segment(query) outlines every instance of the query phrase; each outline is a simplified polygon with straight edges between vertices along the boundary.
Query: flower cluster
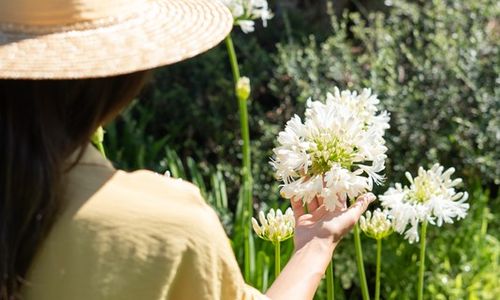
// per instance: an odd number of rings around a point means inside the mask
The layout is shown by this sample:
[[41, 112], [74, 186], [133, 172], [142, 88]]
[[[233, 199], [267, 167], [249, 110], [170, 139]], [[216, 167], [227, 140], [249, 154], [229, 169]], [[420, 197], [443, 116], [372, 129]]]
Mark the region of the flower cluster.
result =
[[366, 212], [365, 215], [360, 217], [360, 227], [363, 232], [369, 237], [376, 239], [382, 239], [390, 235], [393, 231], [393, 227], [390, 215], [385, 210], [381, 211], [378, 207], [373, 213], [369, 211]]
[[[443, 166], [436, 164], [429, 170], [425, 170], [420, 166], [417, 177], [413, 178], [410, 173], [406, 172], [406, 176], [411, 185], [403, 187], [400, 183], [388, 189], [384, 195], [380, 197], [382, 205], [389, 210], [389, 212], [394, 218], [394, 222], [395, 230], [400, 233], [405, 233], [405, 237], [411, 243], [419, 241], [418, 228], [418, 223], [426, 221], [439, 227], [444, 223], [453, 223], [453, 219], [461, 219], [465, 217], [469, 208], [469, 204], [464, 202], [469, 198], [467, 192], [457, 192], [454, 187], [463, 181], [459, 178], [452, 180], [451, 175], [455, 172], [454, 168], [450, 168], [445, 171]], [[411, 227], [405, 232], [407, 225]]]
[[277, 177], [283, 182], [281, 193], [283, 197], [288, 198], [300, 199], [306, 204], [317, 196], [322, 196], [328, 209], [334, 209], [336, 205], [341, 206], [339, 199], [345, 201], [347, 197], [354, 198], [364, 192], [369, 191], [373, 188], [373, 183], [380, 184], [383, 180], [383, 176], [379, 174], [385, 168], [386, 148], [383, 136], [385, 130], [389, 127], [388, 123], [389, 119], [387, 112], [378, 113], [377, 105], [379, 101], [376, 95], [372, 95], [370, 89], [365, 89], [359, 94], [347, 90], [341, 92], [335, 87], [334, 94], [327, 93], [326, 102], [308, 100], [304, 124], [297, 115], [288, 121], [284, 130], [278, 136], [278, 147], [273, 149], [274, 155], [271, 163], [275, 169]]
[[267, 25], [267, 21], [271, 19], [273, 15], [269, 9], [268, 6], [267, 0], [221, 0], [230, 10], [235, 20], [235, 24], [241, 27], [242, 31], [245, 33], [249, 33], [254, 31], [254, 19], [261, 19], [265, 28]]
[[295, 224], [295, 220], [291, 208], [288, 208], [283, 215], [282, 211], [279, 209], [270, 209], [266, 216], [263, 211], [259, 211], [259, 216], [260, 226], [256, 219], [252, 217], [252, 222], [253, 228], [256, 234], [261, 238], [270, 241], [274, 243], [278, 243], [285, 240], [289, 238], [293, 235]]

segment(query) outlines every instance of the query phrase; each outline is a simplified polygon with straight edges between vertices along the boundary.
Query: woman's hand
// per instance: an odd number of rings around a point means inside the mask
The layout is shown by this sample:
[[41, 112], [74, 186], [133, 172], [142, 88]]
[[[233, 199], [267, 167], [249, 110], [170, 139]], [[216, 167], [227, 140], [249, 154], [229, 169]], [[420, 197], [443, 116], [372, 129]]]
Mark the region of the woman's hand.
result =
[[333, 245], [333, 249], [343, 236], [351, 229], [368, 206], [376, 197], [370, 192], [359, 197], [354, 204], [347, 208], [344, 201], [344, 206], [340, 208], [338, 207], [333, 211], [328, 211], [320, 198], [316, 198], [307, 205], [308, 211], [307, 214], [301, 201], [297, 201], [291, 200], [291, 204], [295, 217], [296, 225], [294, 237], [295, 251], [299, 250], [311, 241], [314, 240], [324, 241], [327, 245]]
[[345, 206], [334, 211], [327, 211], [321, 199], [316, 199], [308, 205], [308, 213], [306, 214], [301, 201], [291, 201], [296, 223], [294, 239], [296, 250], [285, 267], [266, 294], [270, 298], [274, 300], [297, 300], [312, 299], [330, 261], [335, 247], [345, 233], [351, 229], [368, 206], [376, 197], [370, 193], [359, 197], [355, 204], [348, 208]]

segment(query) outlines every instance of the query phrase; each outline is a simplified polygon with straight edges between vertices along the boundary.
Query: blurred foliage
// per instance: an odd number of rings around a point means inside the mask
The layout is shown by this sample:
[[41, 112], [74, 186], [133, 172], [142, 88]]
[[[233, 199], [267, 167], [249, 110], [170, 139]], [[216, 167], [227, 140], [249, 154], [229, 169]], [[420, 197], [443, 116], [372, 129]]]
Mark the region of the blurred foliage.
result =
[[[454, 166], [465, 180], [465, 189], [471, 193], [471, 211], [466, 219], [442, 228], [430, 227], [426, 277], [426, 292], [430, 299], [495, 299], [499, 296], [500, 214], [499, 185], [500, 95], [500, 5], [492, 0], [464, 1], [333, 1], [284, 0], [271, 2], [275, 16], [266, 29], [258, 26], [255, 33], [246, 36], [236, 29], [232, 33], [243, 75], [251, 78], [252, 92], [249, 108], [254, 182], [254, 211], [287, 206], [286, 202], [279, 199], [278, 186], [268, 162], [278, 133], [293, 114], [302, 114], [307, 97], [323, 98], [325, 92], [333, 87], [356, 89], [371, 87], [391, 114], [391, 128], [387, 135], [389, 154], [387, 169], [388, 184], [402, 179], [404, 170], [415, 171], [417, 167], [439, 161], [446, 166]], [[123, 170], [146, 168], [162, 173], [169, 169], [172, 175], [194, 182], [217, 212], [231, 240], [238, 260], [243, 262], [242, 210], [239, 199], [241, 148], [237, 103], [234, 99], [231, 74], [224, 44], [195, 58], [157, 70], [151, 83], [135, 103], [114, 122], [106, 127], [105, 143], [108, 156]], [[384, 242], [382, 272], [382, 299], [415, 299], [418, 246], [409, 244], [395, 233]], [[336, 299], [360, 299], [351, 235], [346, 237], [336, 251], [334, 261]], [[273, 282], [273, 245], [252, 237], [252, 285], [264, 291]], [[375, 269], [375, 241], [362, 237], [369, 285], [373, 288]], [[292, 241], [282, 244], [282, 265], [288, 260], [293, 248]], [[314, 299], [325, 299], [326, 293], [323, 282]]]

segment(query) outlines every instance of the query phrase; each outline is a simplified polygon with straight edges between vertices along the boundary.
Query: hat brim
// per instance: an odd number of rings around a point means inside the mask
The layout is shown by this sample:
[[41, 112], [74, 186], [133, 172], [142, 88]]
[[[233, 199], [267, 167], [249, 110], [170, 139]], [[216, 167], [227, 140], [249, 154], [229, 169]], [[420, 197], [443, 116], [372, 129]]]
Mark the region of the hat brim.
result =
[[174, 63], [194, 56], [215, 46], [231, 31], [233, 18], [230, 12], [220, 1], [210, 0], [157, 0], [147, 2], [148, 7], [141, 13], [132, 18], [105, 26], [88, 29], [46, 33], [18, 33], [0, 30], [0, 78], [23, 79], [70, 79], [104, 77], [136, 72]]

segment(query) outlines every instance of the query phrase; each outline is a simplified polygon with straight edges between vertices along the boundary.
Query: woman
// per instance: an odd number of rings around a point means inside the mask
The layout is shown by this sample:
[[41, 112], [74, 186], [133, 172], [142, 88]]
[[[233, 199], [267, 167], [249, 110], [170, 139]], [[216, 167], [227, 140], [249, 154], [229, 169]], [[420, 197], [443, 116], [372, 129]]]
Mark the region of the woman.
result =
[[0, 295], [0, 299], [265, 299], [311, 299], [340, 239], [353, 225], [375, 197], [371, 194], [361, 197], [354, 206], [333, 212], [326, 211], [319, 198], [310, 205], [306, 214], [300, 202], [291, 202], [296, 219], [295, 253], [265, 296], [245, 284], [226, 236], [213, 210], [205, 203], [196, 187], [180, 180], [165, 178], [145, 170], [128, 173], [116, 169], [88, 143], [97, 127], [110, 121], [126, 106], [141, 89], [151, 69], [189, 58], [217, 45], [231, 29], [232, 17], [225, 7], [213, 0], [78, 0], [0, 0], [0, 162]]

